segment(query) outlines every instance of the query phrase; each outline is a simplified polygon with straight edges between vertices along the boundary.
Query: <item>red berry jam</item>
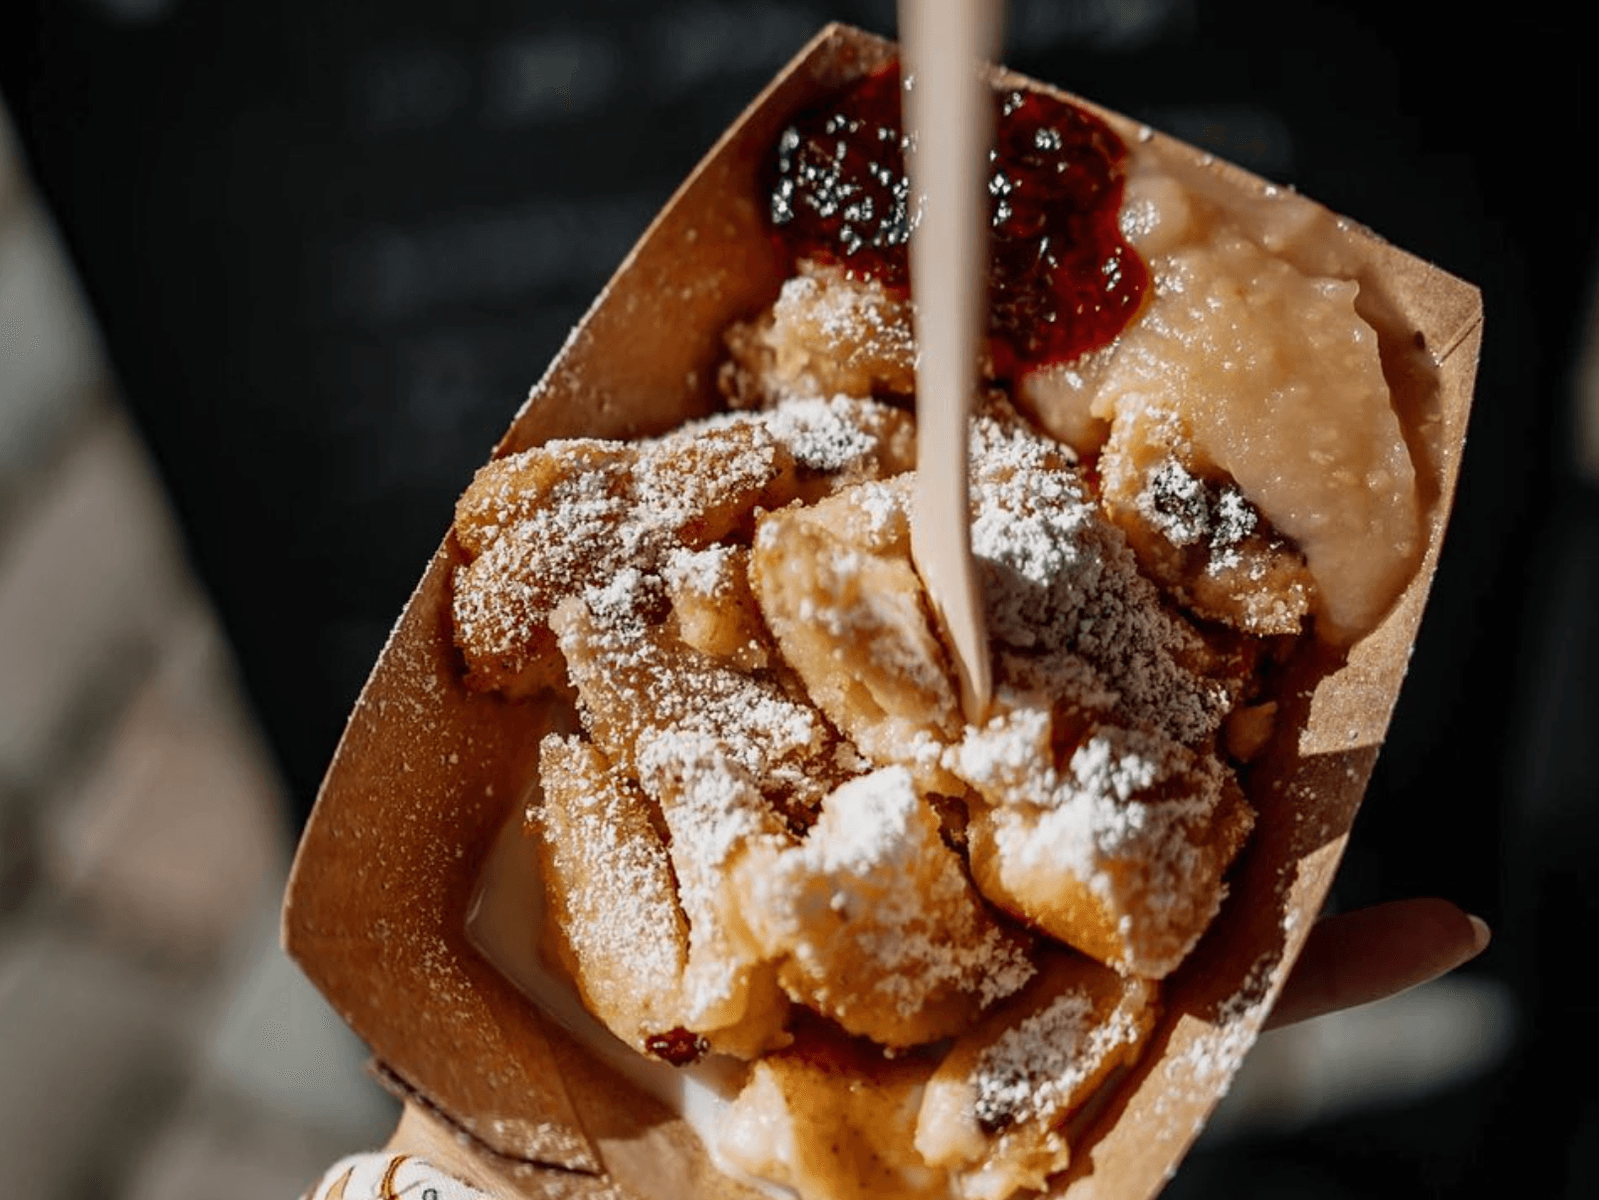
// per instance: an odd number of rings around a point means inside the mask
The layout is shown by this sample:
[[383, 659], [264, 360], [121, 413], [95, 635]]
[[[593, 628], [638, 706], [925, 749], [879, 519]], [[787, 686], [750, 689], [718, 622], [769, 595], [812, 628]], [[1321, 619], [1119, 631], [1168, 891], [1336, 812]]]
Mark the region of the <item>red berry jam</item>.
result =
[[[1121, 235], [1118, 219], [1125, 176], [1126, 146], [1102, 120], [1081, 109], [1040, 93], [1006, 90], [994, 94], [995, 136], [990, 158], [990, 284], [988, 312], [991, 357], [996, 377], [1009, 379], [1031, 367], [1074, 359], [1113, 340], [1140, 310], [1149, 285], [1147, 266]], [[870, 74], [828, 105], [801, 114], [780, 136], [770, 197], [772, 225], [791, 255], [834, 263], [899, 291], [908, 289], [908, 239], [913, 220], [904, 160], [898, 64]]]

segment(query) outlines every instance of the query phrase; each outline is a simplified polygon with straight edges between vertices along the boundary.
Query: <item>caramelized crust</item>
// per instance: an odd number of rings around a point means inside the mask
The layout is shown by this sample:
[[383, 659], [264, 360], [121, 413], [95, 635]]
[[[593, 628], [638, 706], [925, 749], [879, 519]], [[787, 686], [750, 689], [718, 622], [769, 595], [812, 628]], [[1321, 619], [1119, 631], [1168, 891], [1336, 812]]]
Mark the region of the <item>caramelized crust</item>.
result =
[[670, 737], [700, 738], [718, 746], [749, 775], [768, 804], [793, 815], [813, 812], [830, 789], [853, 772], [856, 756], [847, 752], [820, 712], [803, 701], [794, 699], [770, 676], [746, 673], [673, 638], [663, 623], [644, 620], [632, 605], [651, 606], [649, 581], [623, 573], [607, 591], [564, 600], [551, 619], [590, 736], [623, 773], [640, 778], [642, 747], [651, 739]]
[[669, 556], [662, 573], [678, 639], [690, 648], [746, 672], [757, 671], [773, 662], [771, 640], [763, 623], [749, 583], [749, 551], [739, 546], [717, 545], [698, 550], [680, 549]]

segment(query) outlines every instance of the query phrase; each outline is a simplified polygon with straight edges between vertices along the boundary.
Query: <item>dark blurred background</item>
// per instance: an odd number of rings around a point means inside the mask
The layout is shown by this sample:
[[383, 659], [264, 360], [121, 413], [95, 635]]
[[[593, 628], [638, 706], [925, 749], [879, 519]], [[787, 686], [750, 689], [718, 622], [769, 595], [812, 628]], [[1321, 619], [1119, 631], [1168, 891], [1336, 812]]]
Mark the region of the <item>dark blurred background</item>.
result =
[[[248, 696], [287, 784], [286, 825], [302, 821], [351, 703], [474, 468], [648, 218], [763, 82], [829, 18], [892, 34], [892, 2], [613, 0], [459, 3], [146, 0], [14, 0], [0, 24], [0, 81], [27, 167], [77, 271], [119, 386], [180, 517], [183, 541], [233, 646]], [[1594, 290], [1595, 210], [1582, 179], [1595, 125], [1585, 73], [1593, 50], [1573, 11], [1535, 3], [1466, 13], [1450, 5], [1223, 3], [1206, 0], [1011, 0], [1006, 61], [1292, 185], [1484, 289], [1486, 336], [1459, 503], [1405, 692], [1334, 895], [1344, 908], [1409, 894], [1445, 894], [1495, 925], [1495, 947], [1466, 973], [1461, 1002], [1483, 1018], [1430, 1090], [1368, 1088], [1356, 1101], [1225, 1124], [1184, 1166], [1168, 1194], [1238, 1196], [1599, 1195], [1599, 1106], [1583, 1084], [1599, 1066], [1583, 955], [1599, 912], [1590, 860], [1599, 846], [1599, 399], [1581, 400]], [[1377, 1057], [1403, 1058], [1403, 1036]]]

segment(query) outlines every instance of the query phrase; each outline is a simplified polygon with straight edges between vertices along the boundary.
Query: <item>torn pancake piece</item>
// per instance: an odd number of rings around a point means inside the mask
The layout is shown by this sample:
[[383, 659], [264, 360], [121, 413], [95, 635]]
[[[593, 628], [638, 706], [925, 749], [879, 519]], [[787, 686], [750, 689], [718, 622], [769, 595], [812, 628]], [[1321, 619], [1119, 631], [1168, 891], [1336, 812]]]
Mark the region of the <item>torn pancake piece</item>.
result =
[[658, 577], [626, 569], [607, 586], [563, 601], [550, 620], [576, 692], [585, 728], [618, 769], [642, 779], [639, 755], [646, 738], [670, 735], [697, 736], [721, 744], [757, 784], [767, 801], [802, 826], [832, 787], [856, 772], [855, 759], [814, 706], [792, 695], [770, 674], [751, 674], [683, 643], [667, 628], [665, 591]]
[[779, 964], [779, 978], [790, 997], [854, 1033], [891, 1048], [904, 1048], [951, 1036], [966, 1028], [979, 1012], [1021, 987], [1033, 973], [1025, 937], [1000, 925], [988, 911], [955, 853], [942, 841], [939, 820], [903, 767], [886, 767], [844, 783], [827, 797], [818, 819], [799, 845], [783, 847], [769, 840], [743, 857], [734, 873], [746, 902], [740, 909], [763, 952]]
[[946, 1172], [927, 1165], [914, 1144], [924, 1086], [937, 1060], [916, 1056], [888, 1058], [869, 1044], [839, 1037], [832, 1029], [799, 1029], [793, 1047], [767, 1055], [754, 1064], [748, 1081], [719, 1124], [717, 1152], [729, 1165], [754, 1177], [792, 1189], [803, 1200], [949, 1200]]
[[656, 823], [656, 809], [634, 782], [616, 772], [596, 747], [578, 737], [551, 735], [541, 741], [539, 767], [543, 800], [529, 811], [549, 915], [545, 937], [591, 1013], [638, 1052], [671, 1058], [661, 1051], [682, 1041], [671, 1037], [684, 1023], [683, 978], [688, 960], [689, 935], [669, 857]]
[[1121, 976], [1080, 956], [1056, 951], [1041, 964], [1039, 976], [1016, 998], [988, 1014], [957, 1041], [927, 1083], [918, 1119], [916, 1145], [927, 1164], [949, 1169], [955, 1192], [965, 1200], [1003, 1200], [1019, 1190], [1044, 1188], [1049, 1177], [1069, 1165], [1070, 1149], [1065, 1127], [1117, 1068], [1135, 1062], [1154, 1025], [1158, 1010], [1155, 984], [1136, 977]]
[[936, 635], [923, 585], [911, 562], [906, 478], [853, 485], [811, 506], [784, 509], [760, 519], [751, 558], [751, 583], [762, 614], [787, 662], [798, 673], [813, 701], [865, 756], [877, 763], [899, 763], [912, 771], [923, 790], [958, 790], [958, 785], [939, 765], [942, 749], [956, 738], [962, 722], [948, 653]]
[[972, 546], [984, 595], [985, 616], [996, 656], [995, 675], [1001, 690], [1069, 698], [1083, 707], [1110, 712], [1120, 724], [1163, 731], [1188, 746], [1208, 744], [1236, 699], [1239, 685], [1190, 624], [1163, 603], [1157, 588], [1143, 574], [1122, 533], [1099, 512], [1071, 450], [1027, 428], [1004, 405], [992, 405], [972, 423]]
[[724, 538], [760, 504], [782, 504], [794, 495], [796, 466], [792, 454], [761, 425], [745, 422], [672, 435], [638, 444], [581, 439], [555, 443], [497, 460], [481, 469], [457, 505], [455, 536], [470, 560], [456, 570], [452, 602], [457, 642], [467, 660], [469, 684], [523, 696], [548, 683], [549, 618], [560, 601], [585, 589], [604, 586], [625, 570], [652, 572], [673, 548], [706, 546]]
[[1318, 599], [1318, 586], [1300, 549], [1281, 535], [1221, 468], [1203, 466], [1185, 423], [1171, 412], [1152, 407], [1131, 407], [1117, 414], [1112, 447], [1100, 458], [1101, 502], [1108, 517], [1125, 533], [1144, 570], [1186, 610], [1255, 636], [1298, 635]]
[[1226, 894], [1224, 875], [1252, 830], [1253, 815], [1231, 770], [1209, 752], [1195, 752], [1163, 734], [1091, 722], [1057, 729], [1057, 718], [1044, 708], [1019, 707], [994, 718], [983, 729], [972, 729], [946, 761], [977, 793], [967, 831], [971, 869], [983, 895], [1028, 923], [1121, 972], [1159, 979], [1174, 971], [1205, 931]]
[[731, 356], [719, 383], [738, 407], [758, 407], [789, 396], [841, 395], [862, 398], [876, 396], [908, 397], [914, 392], [916, 354], [909, 297], [894, 293], [876, 280], [858, 277], [837, 265], [806, 260], [784, 284], [770, 310], [754, 322], [736, 324], [724, 335]]
[[848, 482], [906, 470], [914, 458], [914, 429], [908, 416], [871, 400], [800, 399], [771, 414], [723, 414], [638, 443], [581, 439], [557, 441], [491, 462], [481, 468], [457, 504], [454, 533], [466, 560], [454, 573], [452, 604], [456, 641], [466, 659], [468, 684], [514, 697], [530, 695], [558, 680], [559, 663], [547, 623], [559, 601], [590, 588], [603, 588], [623, 570], [654, 576], [674, 551], [703, 549], [731, 537], [746, 541], [757, 509], [775, 509], [798, 497], [812, 499]]
[[744, 860], [786, 846], [792, 839], [745, 767], [728, 755], [715, 739], [690, 733], [658, 731], [643, 735], [638, 750], [640, 787], [658, 802], [669, 834], [669, 851], [689, 929], [688, 959], [681, 986], [685, 1005], [683, 1027], [701, 1037], [715, 1051], [746, 1058], [789, 1042], [785, 1029], [788, 1005], [779, 987], [775, 967], [748, 930], [743, 897], [736, 883]]

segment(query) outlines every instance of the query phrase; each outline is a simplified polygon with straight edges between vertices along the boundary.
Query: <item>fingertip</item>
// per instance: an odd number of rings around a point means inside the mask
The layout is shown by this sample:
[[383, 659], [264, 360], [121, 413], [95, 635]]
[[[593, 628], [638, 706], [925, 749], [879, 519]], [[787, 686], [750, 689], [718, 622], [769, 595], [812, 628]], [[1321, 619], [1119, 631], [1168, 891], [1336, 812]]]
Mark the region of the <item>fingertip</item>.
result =
[[1443, 975], [1479, 955], [1491, 941], [1491, 927], [1481, 918], [1442, 898], [1426, 897], [1393, 901], [1321, 919], [1313, 928], [1267, 1027], [1271, 1028], [1395, 995]]
[[1467, 918], [1472, 928], [1474, 939], [1471, 957], [1475, 957], [1483, 952], [1489, 945], [1492, 939], [1492, 932], [1490, 927], [1484, 919], [1474, 914], [1467, 913]]
[[1486, 921], [1451, 901], [1436, 896], [1391, 902], [1366, 911], [1386, 911], [1395, 921], [1394, 932], [1404, 929], [1404, 939], [1410, 948], [1415, 966], [1426, 970], [1415, 982], [1421, 982], [1459, 967], [1482, 953], [1492, 940], [1492, 931]]

